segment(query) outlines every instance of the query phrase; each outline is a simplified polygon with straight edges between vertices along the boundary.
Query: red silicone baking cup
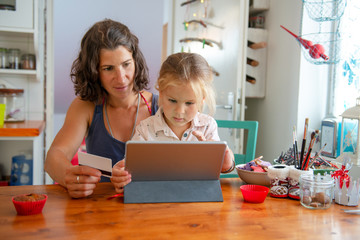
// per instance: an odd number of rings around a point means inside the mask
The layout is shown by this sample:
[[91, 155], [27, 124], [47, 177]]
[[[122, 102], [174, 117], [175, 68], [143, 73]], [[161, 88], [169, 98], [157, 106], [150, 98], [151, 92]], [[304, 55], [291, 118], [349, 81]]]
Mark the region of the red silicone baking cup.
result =
[[245, 201], [247, 202], [256, 203], [263, 203], [270, 189], [264, 186], [256, 185], [242, 185], [240, 188]]
[[[41, 213], [46, 201], [48, 197], [47, 195], [43, 194], [42, 194], [45, 198], [41, 200], [35, 201], [17, 201], [13, 199], [18, 196], [16, 196], [12, 197], [12, 201], [15, 207], [18, 214], [21, 215], [32, 215]], [[28, 195], [26, 194], [22, 195], [19, 196], [21, 196]]]

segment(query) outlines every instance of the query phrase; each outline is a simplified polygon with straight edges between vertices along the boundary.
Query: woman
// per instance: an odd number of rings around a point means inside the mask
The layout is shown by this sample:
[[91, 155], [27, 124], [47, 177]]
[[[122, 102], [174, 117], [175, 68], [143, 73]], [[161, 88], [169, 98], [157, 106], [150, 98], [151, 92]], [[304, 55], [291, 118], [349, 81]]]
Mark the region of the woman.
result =
[[[157, 110], [157, 101], [158, 97], [144, 90], [148, 84], [148, 70], [144, 57], [139, 49], [137, 37], [132, 34], [126, 26], [118, 22], [107, 19], [93, 25], [84, 36], [81, 42], [81, 47], [78, 57], [73, 63], [71, 71], [71, 78], [74, 84], [76, 97], [69, 107], [63, 126], [55, 138], [47, 154], [45, 165], [46, 172], [57, 182], [66, 188], [71, 196], [75, 198], [85, 197], [92, 194], [97, 182], [109, 180], [101, 177], [101, 171], [85, 166], [73, 166], [70, 161], [76, 153], [85, 136], [87, 152], [112, 159], [113, 166], [120, 160], [124, 158], [125, 148], [125, 142], [131, 139], [137, 124], [142, 120], [154, 114]], [[117, 173], [111, 180], [118, 192], [122, 191], [122, 187], [131, 181], [131, 175], [124, 170], [124, 160], [112, 171]]]

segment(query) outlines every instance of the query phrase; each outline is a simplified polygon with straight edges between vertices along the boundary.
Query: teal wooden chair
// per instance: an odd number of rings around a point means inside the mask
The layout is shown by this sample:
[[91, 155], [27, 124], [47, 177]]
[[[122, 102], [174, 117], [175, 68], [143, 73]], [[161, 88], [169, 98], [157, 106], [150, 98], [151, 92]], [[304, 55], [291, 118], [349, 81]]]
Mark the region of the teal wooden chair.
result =
[[[249, 162], [255, 158], [256, 146], [258, 130], [258, 122], [256, 121], [242, 121], [220, 120], [216, 120], [217, 124], [218, 124], [218, 128], [239, 129], [244, 129], [244, 139], [246, 139], [246, 148], [244, 148], [244, 154], [234, 153], [236, 166], [238, 164], [243, 164]], [[221, 174], [220, 178], [229, 178], [238, 177], [236, 170], [236, 169], [233, 172], [225, 174]]]

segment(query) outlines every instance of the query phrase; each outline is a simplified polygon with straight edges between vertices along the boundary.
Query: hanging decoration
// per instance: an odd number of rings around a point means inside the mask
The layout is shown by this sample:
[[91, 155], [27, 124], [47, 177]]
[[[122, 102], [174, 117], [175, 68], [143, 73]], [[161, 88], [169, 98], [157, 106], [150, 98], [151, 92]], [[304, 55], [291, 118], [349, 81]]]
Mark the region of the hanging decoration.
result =
[[304, 5], [306, 10], [307, 10], [309, 17], [315, 21], [319, 22], [328, 21], [335, 21], [340, 19], [344, 13], [347, 2], [346, 0], [325, 0], [327, 1], [321, 0], [303, 0]]
[[179, 40], [179, 42], [201, 42], [203, 46], [204, 49], [205, 45], [207, 45], [211, 47], [214, 47], [214, 43], [215, 44], [219, 46], [219, 48], [221, 48], [221, 44], [213, 40], [209, 39], [201, 38], [190, 37], [188, 38], [184, 38]]
[[180, 4], [182, 5], [179, 6], [184, 6], [198, 1], [199, 0], [188, 0], [190, 1], [186, 1]]
[[[344, 55], [344, 51], [340, 51], [341, 41], [345, 39], [345, 35], [339, 32], [340, 20], [346, 10], [347, 0], [303, 0], [303, 12], [306, 11], [309, 19], [315, 21], [313, 24], [318, 26], [318, 32], [314, 32], [306, 34], [302, 33], [299, 37], [281, 25], [281, 27], [297, 39], [303, 48], [302, 48], [305, 53], [304, 56], [307, 61], [314, 64], [337, 64]], [[301, 30], [304, 31], [303, 27], [299, 26]], [[301, 23], [304, 23], [303, 19], [301, 19]], [[312, 31], [315, 27], [311, 27]], [[302, 18], [305, 16], [303, 13]]]
[[[212, 27], [220, 28], [209, 21], [208, 10], [210, 4], [210, 0], [190, 0], [180, 3], [181, 7], [185, 6], [184, 19], [182, 23], [184, 27], [184, 33], [183, 38], [179, 39], [179, 41], [181, 44], [181, 52], [191, 52], [191, 50], [198, 53], [205, 51], [213, 51], [217, 49], [215, 48], [214, 50], [206, 49], [207, 46], [213, 48], [217, 46], [221, 50], [222, 46], [221, 42], [215, 40], [210, 38], [208, 32], [209, 25], [212, 29]], [[220, 73], [211, 66], [212, 71], [215, 77], [220, 76]], [[199, 45], [195, 44], [199, 42]]]
[[284, 26], [280, 25], [281, 27], [297, 39], [305, 49], [309, 49], [309, 54], [312, 58], [317, 59], [321, 57], [322, 58], [326, 61], [330, 59], [329, 58], [326, 54], [325, 56], [325, 48], [320, 44], [313, 44], [312, 41], [307, 40], [300, 37], [296, 35], [286, 28]]
[[194, 23], [200, 24], [201, 25], [205, 28], [207, 28], [207, 26], [204, 21], [200, 20], [189, 20], [191, 21], [187, 21], [183, 22], [185, 29], [185, 30], [189, 30], [188, 29], [189, 24]]
[[[181, 6], [186, 6], [184, 17], [183, 25], [184, 25], [185, 34], [184, 38], [179, 41], [182, 43], [201, 42], [203, 50], [207, 46], [213, 47], [216, 43], [221, 49], [221, 45], [220, 43], [210, 39], [208, 39], [207, 35], [207, 31], [208, 25], [213, 25], [205, 21], [208, 16], [208, 12], [209, 0], [200, 0], [198, 1], [187, 1], [182, 3]], [[190, 44], [184, 44], [180, 47], [182, 52], [186, 51], [185, 48], [190, 52]]]

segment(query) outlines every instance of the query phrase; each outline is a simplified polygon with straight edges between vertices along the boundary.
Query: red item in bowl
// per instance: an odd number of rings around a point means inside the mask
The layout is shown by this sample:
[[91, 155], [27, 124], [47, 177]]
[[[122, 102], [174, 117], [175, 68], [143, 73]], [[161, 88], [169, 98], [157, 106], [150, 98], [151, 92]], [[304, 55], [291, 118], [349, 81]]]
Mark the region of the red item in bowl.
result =
[[15, 196], [11, 199], [15, 207], [18, 214], [21, 215], [30, 215], [37, 214], [41, 213], [47, 199], [47, 195], [43, 194], [38, 194], [33, 193], [29, 194], [26, 194]]
[[267, 172], [260, 166], [251, 166], [251, 169], [255, 172]]
[[255, 203], [263, 203], [269, 191], [269, 188], [264, 186], [258, 185], [242, 185], [240, 188], [244, 199], [246, 202]]

